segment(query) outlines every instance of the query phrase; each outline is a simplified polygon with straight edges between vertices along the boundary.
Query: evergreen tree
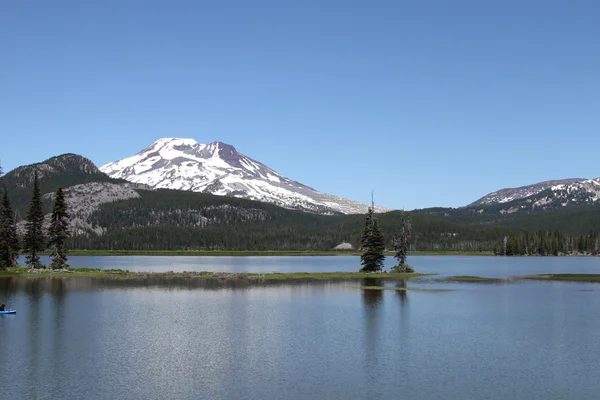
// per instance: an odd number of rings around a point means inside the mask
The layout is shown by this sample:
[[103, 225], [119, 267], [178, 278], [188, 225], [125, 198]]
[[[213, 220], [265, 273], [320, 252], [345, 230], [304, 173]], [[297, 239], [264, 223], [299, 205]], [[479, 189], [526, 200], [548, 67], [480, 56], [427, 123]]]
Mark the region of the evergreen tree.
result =
[[62, 187], [59, 187], [56, 193], [48, 234], [49, 239], [48, 243], [49, 247], [52, 251], [50, 268], [55, 269], [61, 269], [68, 268], [65, 241], [69, 237], [68, 226], [68, 217], [67, 208]]
[[380, 272], [383, 268], [383, 262], [385, 258], [384, 252], [385, 248], [385, 244], [383, 235], [380, 230], [374, 215], [374, 207], [369, 207], [361, 240], [361, 249], [362, 247], [361, 262], [364, 268], [361, 268], [361, 272]]
[[[3, 256], [5, 252], [4, 251], [6, 243], [3, 239], [2, 234], [5, 228], [5, 222], [3, 217], [4, 211], [3, 201], [0, 201], [0, 271], [6, 269], [7, 267], [4, 260]], [[2, 167], [0, 164], [0, 188], [4, 187], [3, 186], [3, 177], [2, 179], [3, 173]]]
[[24, 242], [24, 249], [27, 254], [26, 260], [26, 264], [34, 268], [41, 268], [43, 267], [40, 262], [39, 253], [45, 249], [45, 241], [43, 231], [43, 225], [44, 217], [38, 179], [37, 170], [34, 174], [34, 179], [33, 194], [28, 215], [27, 214], [26, 230]]
[[410, 217], [403, 213], [399, 235], [394, 240], [395, 257], [398, 261], [398, 265], [393, 268], [393, 272], [413, 273], [414, 271], [406, 262], [407, 255], [411, 244], [412, 227]]
[[19, 251], [19, 244], [15, 221], [11, 204], [6, 190], [5, 188], [1, 195], [0, 204], [0, 270], [17, 265], [16, 261]]
[[[533, 233], [526, 232], [514, 234], [506, 237], [506, 252], [504, 255], [512, 256], [527, 255], [567, 255], [580, 253], [594, 255], [598, 254], [600, 249], [598, 238], [598, 233], [592, 233], [587, 235], [573, 236], [566, 235], [558, 231], [540, 231]], [[502, 246], [497, 244], [496, 249]], [[496, 250], [496, 254], [499, 255], [499, 250]]]

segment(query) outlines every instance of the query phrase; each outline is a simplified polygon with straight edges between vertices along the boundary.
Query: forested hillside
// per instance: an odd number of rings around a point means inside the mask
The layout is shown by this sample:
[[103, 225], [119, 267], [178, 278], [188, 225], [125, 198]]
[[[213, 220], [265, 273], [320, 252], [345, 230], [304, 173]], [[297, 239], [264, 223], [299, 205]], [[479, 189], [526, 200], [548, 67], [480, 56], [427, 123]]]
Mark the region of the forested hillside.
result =
[[[98, 169], [93, 162], [86, 158], [75, 154], [63, 154], [38, 163], [19, 167], [6, 174], [3, 178], [3, 182], [9, 194], [10, 199], [16, 212], [23, 217], [30, 200], [35, 171], [38, 175], [41, 194], [54, 193], [59, 186], [65, 187], [92, 182], [125, 182], [121, 180], [112, 179]], [[44, 200], [44, 212], [50, 212], [51, 202]]]
[[[66, 154], [40, 163], [16, 168], [3, 178], [18, 219], [23, 219], [30, 201], [34, 171], [38, 173], [45, 214], [50, 211], [51, 195], [60, 185], [65, 187], [66, 200], [71, 209], [72, 236], [69, 240], [70, 247], [81, 249], [166, 250], [195, 250], [208, 249], [231, 250], [329, 250], [345, 241], [358, 248], [365, 219], [364, 215], [321, 215], [283, 208], [272, 204], [239, 198], [187, 191], [162, 189], [154, 190], [110, 178], [98, 170], [92, 162], [83, 157], [72, 154]], [[550, 209], [521, 207], [524, 203], [522, 199], [514, 203], [495, 204], [458, 208], [430, 208], [408, 212], [412, 220], [412, 250], [496, 251], [517, 253], [534, 251], [531, 245], [524, 251], [521, 245], [526, 235], [542, 231], [551, 231], [568, 238], [560, 241], [566, 243], [576, 243], [580, 235], [592, 235], [600, 231], [600, 204], [573, 205]], [[392, 242], [401, 225], [402, 211], [391, 211], [377, 216], [388, 249], [392, 248]], [[500, 245], [505, 237], [511, 238], [506, 250]], [[518, 212], [506, 212], [521, 206]], [[566, 249], [584, 249], [567, 245]], [[551, 246], [549, 252], [561, 247]]]
[[[364, 215], [343, 215], [325, 216], [284, 209], [270, 204], [241, 199], [170, 190], [139, 191], [142, 197], [103, 205], [90, 218], [91, 224], [106, 227], [106, 234], [99, 236], [76, 237], [72, 239], [73, 246], [78, 248], [99, 249], [173, 249], [285, 250], [329, 250], [342, 242], [349, 242], [357, 248], [364, 222]], [[411, 212], [414, 227], [413, 250], [491, 250], [500, 236], [513, 230], [494, 226], [465, 226], [440, 218], [424, 216]], [[378, 215], [379, 222], [389, 247], [400, 225], [402, 211], [394, 211]]]
[[557, 230], [569, 234], [574, 235], [600, 231], [600, 204], [580, 205], [550, 210], [515, 213], [502, 213], [503, 205], [496, 205], [474, 208], [469, 207], [459, 208], [432, 208], [411, 211], [412, 214], [435, 219], [443, 220], [465, 226], [482, 226], [495, 226], [510, 229], [533, 231], [542, 230]]

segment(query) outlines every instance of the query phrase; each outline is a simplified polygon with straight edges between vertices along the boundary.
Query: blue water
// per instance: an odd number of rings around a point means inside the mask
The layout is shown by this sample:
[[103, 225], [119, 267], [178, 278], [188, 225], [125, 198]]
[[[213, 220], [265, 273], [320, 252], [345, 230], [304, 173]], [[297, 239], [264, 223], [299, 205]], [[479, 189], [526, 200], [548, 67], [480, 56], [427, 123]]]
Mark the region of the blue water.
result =
[[[17, 315], [0, 317], [0, 368], [3, 378], [1, 399], [399, 399], [566, 399], [597, 399], [600, 392], [600, 284], [526, 281], [499, 284], [433, 283], [426, 278], [404, 283], [409, 289], [426, 288], [449, 289], [453, 291], [400, 291], [363, 289], [363, 285], [378, 286], [384, 281], [296, 282], [251, 284], [247, 282], [177, 281], [152, 280], [132, 282], [93, 280], [85, 278], [43, 279], [0, 278], [0, 301], [18, 310]], [[597, 272], [597, 258], [506, 258], [414, 257], [409, 260], [416, 268], [440, 273], [497, 276], [541, 272]], [[312, 270], [355, 268], [357, 258], [220, 258], [209, 260], [179, 257], [166, 260], [190, 271], [192, 266], [251, 271], [262, 268], [300, 269], [300, 265], [312, 265]], [[147, 270], [175, 269], [171, 263], [152, 261], [148, 265], [136, 264]], [[130, 257], [116, 258], [121, 263], [139, 263]], [[105, 262], [112, 258], [103, 257], [90, 259]]]
[[[73, 267], [78, 267], [109, 269], [113, 268], [134, 271], [160, 272], [171, 271], [179, 272], [186, 271], [258, 272], [319, 272], [356, 271], [361, 268], [359, 256], [312, 256], [308, 257], [298, 256], [243, 257], [147, 256], [71, 256], [68, 263]], [[413, 256], [408, 259], [409, 264], [421, 273], [437, 273], [443, 275], [472, 275], [490, 277], [505, 277], [517, 275], [548, 273], [600, 273], [600, 257], [537, 257], [451, 256]], [[394, 265], [395, 259], [387, 256], [385, 264], [388, 269]], [[42, 263], [49, 264], [48, 257], [42, 257]]]

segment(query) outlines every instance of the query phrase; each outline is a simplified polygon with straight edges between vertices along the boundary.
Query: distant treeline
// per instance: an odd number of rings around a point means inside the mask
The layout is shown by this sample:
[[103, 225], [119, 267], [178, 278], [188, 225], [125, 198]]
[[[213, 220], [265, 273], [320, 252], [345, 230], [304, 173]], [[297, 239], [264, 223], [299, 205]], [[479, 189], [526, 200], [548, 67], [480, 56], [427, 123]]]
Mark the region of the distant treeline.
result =
[[581, 254], [596, 255], [600, 254], [600, 235], [597, 233], [592, 233], [585, 235], [566, 235], [557, 231], [539, 231], [534, 233], [525, 232], [517, 235], [505, 236], [501, 242], [496, 244], [494, 250], [495, 254], [500, 255], [514, 256], [523, 255], [564, 255]]

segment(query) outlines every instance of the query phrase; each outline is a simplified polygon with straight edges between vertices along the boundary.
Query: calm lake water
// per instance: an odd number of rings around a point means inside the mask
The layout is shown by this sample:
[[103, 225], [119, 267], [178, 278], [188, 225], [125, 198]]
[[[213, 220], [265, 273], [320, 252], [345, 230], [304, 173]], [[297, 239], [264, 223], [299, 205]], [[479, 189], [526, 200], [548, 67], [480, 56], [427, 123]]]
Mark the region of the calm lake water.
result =
[[[293, 256], [245, 257], [143, 256], [69, 256], [70, 267], [83, 268], [118, 269], [149, 272], [217, 271], [224, 272], [320, 272], [357, 271], [360, 267], [360, 256]], [[491, 277], [499, 277], [543, 273], [600, 273], [600, 257], [505, 257], [483, 256], [413, 256], [408, 259], [409, 264], [421, 273], [437, 273], [443, 275], [471, 275]], [[385, 263], [387, 268], [391, 268], [396, 261], [391, 257], [387, 257]], [[49, 264], [49, 257], [42, 257], [43, 264]], [[23, 257], [19, 262], [24, 263]]]
[[[369, 290], [362, 287], [383, 285], [378, 281], [260, 283], [207, 281], [151, 280], [132, 283], [81, 278], [59, 279], [32, 279], [0, 278], [0, 300], [19, 311], [16, 315], [0, 316], [0, 369], [2, 376], [1, 399], [474, 399], [598, 399], [600, 385], [600, 284], [525, 281], [518, 283], [488, 284], [442, 283], [426, 278], [405, 282], [408, 288], [455, 289], [451, 291], [415, 291]], [[81, 258], [85, 266], [147, 270], [229, 270], [233, 271], [356, 270], [358, 257], [324, 257], [232, 258], [204, 259], [117, 257]], [[410, 261], [419, 271], [494, 276], [550, 272], [600, 272], [600, 261], [595, 258], [524, 258], [410, 257]]]

